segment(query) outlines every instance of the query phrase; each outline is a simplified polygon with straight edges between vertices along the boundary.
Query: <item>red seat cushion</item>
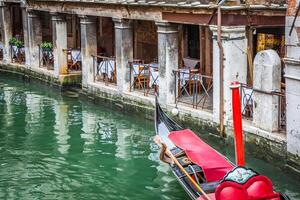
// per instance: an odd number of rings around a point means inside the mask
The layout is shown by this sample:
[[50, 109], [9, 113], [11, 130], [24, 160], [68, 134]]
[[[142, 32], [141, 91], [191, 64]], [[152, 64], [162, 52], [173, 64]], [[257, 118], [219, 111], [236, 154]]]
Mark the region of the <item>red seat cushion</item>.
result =
[[250, 178], [244, 184], [240, 184], [233, 181], [224, 181], [217, 187], [215, 195], [216, 195], [216, 200], [271, 200], [280, 200], [280, 196], [279, 194], [274, 192], [273, 189], [272, 182], [266, 177], [261, 175], [257, 175]]

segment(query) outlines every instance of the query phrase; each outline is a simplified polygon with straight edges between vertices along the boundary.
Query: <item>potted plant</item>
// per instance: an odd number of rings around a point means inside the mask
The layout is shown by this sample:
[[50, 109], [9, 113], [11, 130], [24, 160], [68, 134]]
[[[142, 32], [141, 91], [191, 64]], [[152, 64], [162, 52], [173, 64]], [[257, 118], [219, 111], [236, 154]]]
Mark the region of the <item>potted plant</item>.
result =
[[45, 51], [52, 51], [53, 49], [53, 44], [50, 42], [43, 42], [41, 45], [42, 50]]
[[48, 70], [52, 69], [53, 61], [53, 44], [50, 42], [42, 42], [40, 46], [40, 47], [42, 51], [43, 61], [43, 65], [45, 65], [46, 66]]
[[15, 37], [13, 37], [9, 40], [9, 44], [12, 46], [14, 46], [18, 48], [22, 48], [24, 46], [23, 42]]
[[24, 62], [25, 58], [25, 54], [24, 49], [22, 49], [24, 46], [23, 42], [16, 37], [12, 37], [9, 41], [10, 46], [11, 44], [12, 54], [12, 62], [15, 62], [16, 60], [20, 63]]

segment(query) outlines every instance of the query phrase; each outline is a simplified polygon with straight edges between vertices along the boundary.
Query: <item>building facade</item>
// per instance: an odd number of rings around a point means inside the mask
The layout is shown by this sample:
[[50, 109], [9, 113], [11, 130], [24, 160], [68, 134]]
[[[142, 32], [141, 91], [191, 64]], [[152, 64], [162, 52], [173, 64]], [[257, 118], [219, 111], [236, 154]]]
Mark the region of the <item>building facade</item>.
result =
[[300, 127], [300, 121], [299, 117], [300, 107], [299, 101], [300, 102], [299, 94], [300, 88], [300, 50], [299, 45], [300, 37], [299, 33], [300, 29], [300, 17], [298, 17], [299, 7], [300, 1], [294, 0], [288, 0], [288, 5], [286, 21], [286, 56], [284, 60], [286, 65], [285, 76], [286, 83], [287, 115], [287, 128], [286, 126], [287, 141], [288, 145], [287, 146], [288, 156], [290, 157], [291, 163], [299, 163], [300, 143], [300, 137], [299, 133]]
[[1, 70], [22, 72], [58, 84], [80, 84], [83, 92], [87, 95], [106, 99], [126, 105], [134, 105], [140, 108], [150, 109], [154, 107], [155, 94], [158, 94], [159, 101], [165, 109], [177, 115], [179, 119], [212, 127], [227, 135], [232, 136], [231, 98], [230, 84], [234, 81], [242, 83], [241, 96], [245, 138], [249, 143], [261, 147], [252, 149], [267, 158], [283, 158], [294, 166], [299, 166], [299, 146], [294, 140], [299, 137], [299, 120], [295, 122], [296, 114], [288, 114], [290, 108], [295, 113], [295, 96], [291, 97], [287, 94], [289, 83], [288, 74], [290, 67], [283, 64], [283, 57], [289, 63], [289, 51], [285, 52], [285, 40], [289, 40], [285, 29], [287, 5], [285, 1], [262, 0], [258, 1], [227, 0], [220, 6], [215, 1], [145, 0], [67, 1], [54, 1], [32, 0], [30, 1], [1, 1], [0, 13], [2, 58]]

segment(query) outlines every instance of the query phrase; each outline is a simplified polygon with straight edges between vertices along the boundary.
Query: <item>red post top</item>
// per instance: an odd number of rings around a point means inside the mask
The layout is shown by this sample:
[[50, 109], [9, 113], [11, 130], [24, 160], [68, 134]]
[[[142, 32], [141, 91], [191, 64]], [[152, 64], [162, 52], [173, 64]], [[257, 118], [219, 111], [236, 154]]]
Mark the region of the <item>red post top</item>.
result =
[[242, 116], [241, 109], [240, 90], [240, 83], [238, 82], [232, 82], [230, 87], [232, 92], [232, 106], [233, 120], [234, 132], [235, 146], [236, 164], [239, 166], [245, 166], [244, 149], [243, 135], [242, 126]]

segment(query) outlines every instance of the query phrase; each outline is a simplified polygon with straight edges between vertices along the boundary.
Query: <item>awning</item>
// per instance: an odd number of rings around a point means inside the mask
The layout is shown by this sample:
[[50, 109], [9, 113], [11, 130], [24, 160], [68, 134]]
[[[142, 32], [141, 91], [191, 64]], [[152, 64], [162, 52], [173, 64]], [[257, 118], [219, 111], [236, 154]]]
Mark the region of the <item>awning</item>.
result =
[[187, 129], [186, 130], [174, 131], [169, 134], [169, 139], [178, 147], [184, 150], [191, 161], [201, 167], [204, 173], [207, 182], [218, 181], [222, 179], [226, 174], [228, 172], [233, 169], [234, 166], [222, 155], [203, 141], [194, 133], [191, 130]]

